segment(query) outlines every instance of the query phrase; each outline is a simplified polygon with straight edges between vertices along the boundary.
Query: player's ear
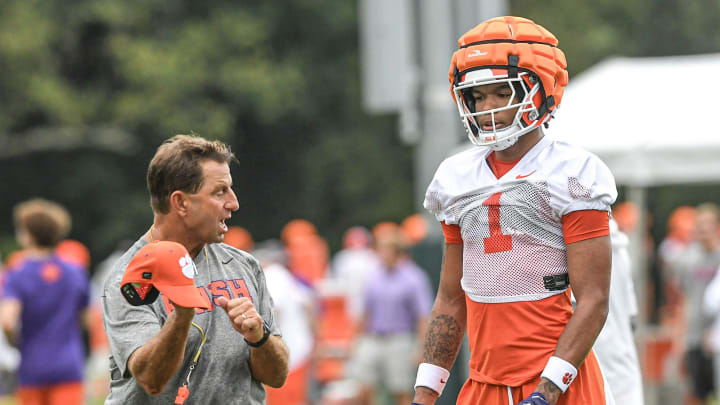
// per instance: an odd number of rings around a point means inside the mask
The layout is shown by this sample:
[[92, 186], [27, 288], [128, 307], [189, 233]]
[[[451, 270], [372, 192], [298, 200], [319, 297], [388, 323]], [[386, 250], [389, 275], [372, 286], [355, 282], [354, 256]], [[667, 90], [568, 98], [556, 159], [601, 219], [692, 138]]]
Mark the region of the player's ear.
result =
[[181, 216], [187, 215], [189, 203], [188, 195], [182, 191], [176, 190], [170, 195], [169, 202], [171, 210], [175, 211]]

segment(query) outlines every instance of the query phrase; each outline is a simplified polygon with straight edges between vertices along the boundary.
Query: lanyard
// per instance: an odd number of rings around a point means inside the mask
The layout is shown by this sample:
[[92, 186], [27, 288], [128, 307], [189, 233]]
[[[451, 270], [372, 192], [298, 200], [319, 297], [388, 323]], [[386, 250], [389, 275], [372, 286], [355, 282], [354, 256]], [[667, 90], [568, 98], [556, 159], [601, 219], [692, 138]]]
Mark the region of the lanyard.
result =
[[[191, 325], [198, 329], [201, 335], [201, 343], [197, 351], [189, 368], [185, 383], [178, 388], [178, 392], [175, 401], [175, 405], [182, 405], [189, 395], [189, 384], [191, 375], [198, 363], [199, 358], [206, 340], [205, 334], [202, 328], [193, 321]], [[202, 246], [206, 260], [206, 263], [209, 267], [209, 261], [206, 246]], [[154, 241], [153, 231], [154, 223], [150, 229], [150, 242]]]
[[201, 342], [199, 347], [193, 359], [192, 363], [189, 368], [185, 383], [178, 388], [178, 392], [175, 401], [175, 405], [182, 405], [185, 401], [189, 395], [189, 388], [190, 378], [194, 370], [198, 363], [199, 358], [202, 351], [203, 346], [206, 342], [206, 338], [205, 334], [203, 330], [199, 325], [192, 321], [192, 326], [198, 329], [201, 335]]

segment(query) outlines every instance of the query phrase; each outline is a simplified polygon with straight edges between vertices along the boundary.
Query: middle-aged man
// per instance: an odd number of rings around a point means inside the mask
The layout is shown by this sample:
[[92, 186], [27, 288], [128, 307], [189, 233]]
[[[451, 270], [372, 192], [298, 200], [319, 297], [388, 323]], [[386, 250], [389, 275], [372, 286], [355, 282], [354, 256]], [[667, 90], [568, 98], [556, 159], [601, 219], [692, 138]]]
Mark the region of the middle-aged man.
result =
[[[235, 157], [225, 144], [194, 136], [178, 135], [161, 144], [149, 165], [147, 178], [154, 218], [152, 226], [117, 262], [105, 283], [102, 300], [103, 316], [111, 350], [110, 367], [112, 388], [105, 404], [162, 404], [177, 403], [228, 404], [265, 404], [264, 384], [274, 387], [282, 387], [288, 372], [288, 352], [275, 321], [272, 302], [261, 267], [250, 254], [221, 243], [228, 228], [225, 223], [240, 206], [233, 190], [229, 164]], [[196, 287], [210, 309], [176, 306], [164, 293], [150, 305], [133, 306], [127, 302], [121, 291], [120, 285], [124, 272], [135, 255], [142, 247], [155, 240], [178, 242], [188, 250], [197, 272], [194, 277]]]

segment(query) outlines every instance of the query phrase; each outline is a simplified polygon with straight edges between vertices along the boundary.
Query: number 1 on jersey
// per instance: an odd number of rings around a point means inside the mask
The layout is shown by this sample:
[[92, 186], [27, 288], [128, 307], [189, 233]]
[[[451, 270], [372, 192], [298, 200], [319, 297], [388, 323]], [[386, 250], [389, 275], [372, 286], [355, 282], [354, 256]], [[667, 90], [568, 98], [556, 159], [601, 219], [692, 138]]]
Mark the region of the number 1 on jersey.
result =
[[500, 199], [502, 192], [499, 192], [492, 195], [481, 204], [488, 206], [488, 220], [490, 235], [490, 237], [484, 238], [484, 249], [486, 254], [512, 250], [512, 236], [502, 234], [502, 230], [500, 224]]

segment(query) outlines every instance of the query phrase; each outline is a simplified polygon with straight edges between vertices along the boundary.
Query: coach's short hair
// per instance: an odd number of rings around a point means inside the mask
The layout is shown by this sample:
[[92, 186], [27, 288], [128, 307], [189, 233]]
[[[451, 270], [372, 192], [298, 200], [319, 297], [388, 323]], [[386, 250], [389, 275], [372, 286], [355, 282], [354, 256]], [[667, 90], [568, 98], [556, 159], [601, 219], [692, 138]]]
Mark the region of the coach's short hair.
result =
[[196, 193], [202, 185], [204, 177], [201, 164], [205, 159], [227, 164], [236, 159], [229, 146], [219, 141], [210, 141], [198, 136], [190, 135], [176, 135], [159, 146], [148, 167], [147, 184], [151, 199], [151, 206], [155, 212], [165, 214], [169, 212], [169, 198], [172, 193], [177, 190], [192, 194]]
[[54, 202], [38, 198], [36, 198], [17, 204], [14, 208], [13, 213], [15, 228], [28, 233], [32, 239], [34, 243], [40, 247], [51, 248], [67, 236], [71, 226], [71, 218], [67, 210], [59, 204]]

